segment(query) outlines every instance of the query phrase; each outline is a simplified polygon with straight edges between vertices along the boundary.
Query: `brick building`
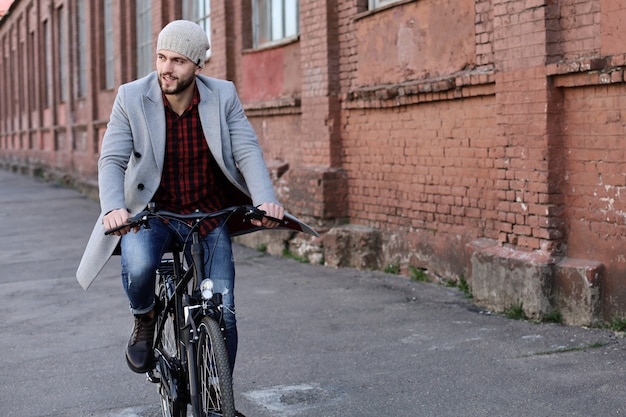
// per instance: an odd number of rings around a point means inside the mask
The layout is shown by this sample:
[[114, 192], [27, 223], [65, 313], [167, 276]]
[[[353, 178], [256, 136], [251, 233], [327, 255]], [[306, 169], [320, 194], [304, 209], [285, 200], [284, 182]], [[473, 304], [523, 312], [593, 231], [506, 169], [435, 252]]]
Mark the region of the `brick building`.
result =
[[303, 217], [323, 231], [321, 240], [308, 241], [282, 234], [271, 237], [307, 257], [320, 250], [330, 266], [375, 267], [398, 266], [404, 273], [423, 269], [433, 280], [454, 281], [466, 278], [478, 303], [497, 310], [520, 304], [531, 317], [559, 313], [566, 323], [585, 324], [626, 316], [626, 256], [623, 250], [626, 220], [626, 172], [624, 132], [626, 121], [626, 29], [626, 0], [309, 0], [181, 1], [168, 0], [16, 0], [0, 24], [0, 163], [6, 168], [63, 177], [88, 191], [95, 183], [98, 152], [117, 86], [152, 71], [157, 33], [168, 21], [183, 17], [201, 22], [209, 33], [212, 46], [203, 73], [233, 80], [265, 150], [279, 196], [290, 211]]

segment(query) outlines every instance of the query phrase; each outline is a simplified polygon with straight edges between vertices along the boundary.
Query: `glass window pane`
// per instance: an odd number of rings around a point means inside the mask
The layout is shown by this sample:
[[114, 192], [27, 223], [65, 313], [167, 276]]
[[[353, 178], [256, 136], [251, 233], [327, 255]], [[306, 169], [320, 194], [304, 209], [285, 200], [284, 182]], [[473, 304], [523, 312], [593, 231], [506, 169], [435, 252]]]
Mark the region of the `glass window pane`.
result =
[[257, 16], [258, 20], [257, 27], [258, 25], [258, 45], [262, 45], [271, 41], [270, 24], [270, 6], [269, 0], [258, 0], [258, 6], [257, 8], [258, 12]]
[[137, 23], [137, 76], [142, 77], [152, 71], [153, 63], [153, 55], [151, 34], [150, 30], [151, 26], [151, 4], [150, 0], [137, 0], [136, 5]]
[[289, 37], [298, 35], [299, 31], [299, 0], [252, 0], [253, 10], [253, 47], [259, 47]]
[[44, 60], [45, 64], [44, 71], [45, 75], [44, 76], [45, 85], [44, 90], [44, 102], [47, 108], [51, 105], [52, 96], [51, 91], [53, 81], [52, 78], [53, 71], [45, 70], [45, 68], [53, 68], [51, 51], [52, 49], [50, 29], [49, 21], [45, 20], [43, 23], [43, 40], [45, 57]]
[[112, 8], [113, 10], [112, 0], [105, 0], [104, 5], [104, 18], [105, 52], [106, 61], [105, 70], [105, 81], [104, 85], [105, 89], [114, 89], [114, 66], [113, 23]]
[[282, 39], [284, 36], [283, 25], [284, 19], [283, 0], [271, 0], [271, 7], [270, 11], [271, 15], [271, 41]]
[[203, 17], [207, 15], [208, 13], [208, 8], [211, 6], [208, 4], [211, 0], [197, 0], [196, 5], [197, 10], [196, 15], [199, 17]]
[[371, 10], [380, 7], [399, 1], [400, 0], [369, 0], [369, 9]]
[[87, 53], [85, 19], [85, 0], [79, 0], [77, 3], [77, 9], [78, 41], [79, 46], [78, 49], [78, 84], [77, 93], [78, 97], [83, 97], [86, 95], [87, 83], [87, 65], [86, 61]]
[[65, 102], [67, 99], [67, 69], [66, 46], [65, 26], [66, 26], [64, 9], [62, 6], [57, 9], [57, 17], [58, 15], [57, 25], [59, 40], [58, 48], [59, 70], [59, 77], [60, 85], [59, 98], [61, 102]]
[[294, 36], [298, 34], [299, 23], [298, 0], [285, 0], [285, 37], [289, 37]]
[[182, 5], [182, 18], [185, 19], [190, 20], [189, 17], [191, 13], [190, 12], [190, 0], [183, 0]]

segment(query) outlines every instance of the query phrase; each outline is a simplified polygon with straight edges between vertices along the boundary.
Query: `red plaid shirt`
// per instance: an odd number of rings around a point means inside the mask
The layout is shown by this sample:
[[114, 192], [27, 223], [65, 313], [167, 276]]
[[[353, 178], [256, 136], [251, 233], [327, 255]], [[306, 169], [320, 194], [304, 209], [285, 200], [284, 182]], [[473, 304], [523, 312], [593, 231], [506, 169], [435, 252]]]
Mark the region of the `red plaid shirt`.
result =
[[[160, 186], [154, 197], [157, 209], [186, 214], [197, 210], [208, 213], [221, 209], [225, 206], [224, 183], [225, 179], [211, 152], [205, 139], [200, 120], [198, 109], [200, 98], [199, 92], [196, 85], [191, 103], [181, 116], [172, 110], [164, 94], [163, 96], [166, 120], [166, 146], [164, 163]], [[218, 219], [203, 221], [200, 227], [200, 232], [203, 237], [220, 223]]]

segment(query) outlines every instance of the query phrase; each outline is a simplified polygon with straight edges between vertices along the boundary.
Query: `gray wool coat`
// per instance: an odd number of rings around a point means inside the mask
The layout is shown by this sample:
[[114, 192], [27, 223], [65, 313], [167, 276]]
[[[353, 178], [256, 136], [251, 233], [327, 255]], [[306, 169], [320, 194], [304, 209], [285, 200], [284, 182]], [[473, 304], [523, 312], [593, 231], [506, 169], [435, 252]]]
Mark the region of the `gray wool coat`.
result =
[[[101, 211], [88, 242], [76, 274], [77, 280], [85, 290], [90, 286], [113, 253], [121, 237], [104, 235], [103, 216], [112, 210], [126, 207], [132, 215], [144, 209], [151, 200], [159, 187], [165, 154], [166, 124], [162, 94], [155, 71], [145, 77], [120, 86], [103, 140], [101, 153], [98, 164], [98, 177]], [[256, 134], [245, 115], [233, 83], [198, 75], [196, 80], [200, 95], [199, 113], [204, 134], [209, 147], [218, 164], [233, 188], [226, 193], [233, 198], [232, 204], [251, 203], [257, 205], [264, 203], [278, 203]], [[295, 225], [298, 230], [311, 229], [292, 216], [286, 215]]]

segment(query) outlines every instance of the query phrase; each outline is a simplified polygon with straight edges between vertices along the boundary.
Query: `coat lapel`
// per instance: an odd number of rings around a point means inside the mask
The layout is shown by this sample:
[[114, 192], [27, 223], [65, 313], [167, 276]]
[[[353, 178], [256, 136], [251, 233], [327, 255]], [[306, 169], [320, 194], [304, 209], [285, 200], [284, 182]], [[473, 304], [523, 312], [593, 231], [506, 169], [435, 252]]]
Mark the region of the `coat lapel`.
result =
[[158, 81], [156, 79], [151, 83], [151, 87], [147, 94], [143, 98], [142, 102], [145, 120], [146, 120], [149, 138], [152, 145], [154, 159], [157, 167], [159, 175], [162, 171], [165, 154], [166, 128], [166, 124], [162, 94]]
[[203, 82], [197, 82], [201, 100], [198, 109], [204, 134], [210, 150], [216, 160], [223, 170], [225, 169], [224, 159], [222, 153], [221, 132], [219, 110], [219, 99], [217, 94], [211, 91]]

